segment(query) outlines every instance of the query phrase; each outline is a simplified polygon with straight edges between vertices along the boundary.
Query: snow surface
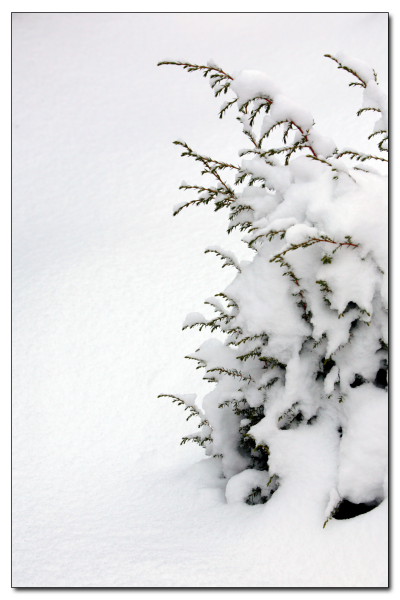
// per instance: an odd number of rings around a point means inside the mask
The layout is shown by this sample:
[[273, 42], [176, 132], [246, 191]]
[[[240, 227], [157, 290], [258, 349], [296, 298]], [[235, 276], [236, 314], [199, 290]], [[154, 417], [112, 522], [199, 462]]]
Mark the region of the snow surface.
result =
[[[338, 147], [348, 146], [367, 131], [371, 121], [353, 118], [360, 105], [356, 90], [346, 87], [345, 74], [322, 56], [339, 50], [374, 67], [383, 85], [386, 80], [386, 14], [300, 14], [17, 14], [14, 20], [14, 586], [385, 586], [387, 582], [387, 501], [369, 513], [348, 521], [330, 521], [324, 530], [315, 507], [333, 468], [326, 431], [324, 420], [312, 428], [313, 436], [304, 441], [301, 428], [284, 432], [292, 453], [298, 443], [300, 463], [309, 463], [308, 482], [298, 480], [295, 462], [285, 463], [286, 453], [275, 455], [287, 484], [263, 506], [227, 503], [218, 463], [193, 445], [179, 446], [181, 436], [194, 430], [183, 411], [157, 395], [173, 391], [204, 393], [210, 390], [184, 358], [205, 338], [193, 330], [179, 332], [185, 314], [201, 307], [203, 299], [225, 288], [232, 274], [202, 252], [217, 243], [236, 252], [239, 237], [224, 240], [224, 216], [202, 208], [171, 217], [182, 175], [191, 182], [197, 175], [196, 166], [182, 160], [169, 142], [180, 137], [199, 149], [229, 162], [244, 143], [238, 126], [217, 117], [218, 104], [200, 76], [154, 65], [167, 56], [205, 63], [211, 55], [228, 71], [251, 69], [267, 72], [268, 78], [312, 113], [321, 131], [333, 134]], [[355, 237], [364, 229], [356, 222], [341, 222], [339, 214], [335, 226], [339, 236], [351, 226]], [[305, 492], [294, 506], [293, 488]], [[382, 247], [373, 248], [378, 263], [383, 259]], [[372, 414], [379, 399], [369, 399]], [[348, 484], [343, 470], [339, 485]], [[332, 112], [332, 89], [335, 93], [335, 108]], [[371, 85], [366, 99], [375, 94]]]

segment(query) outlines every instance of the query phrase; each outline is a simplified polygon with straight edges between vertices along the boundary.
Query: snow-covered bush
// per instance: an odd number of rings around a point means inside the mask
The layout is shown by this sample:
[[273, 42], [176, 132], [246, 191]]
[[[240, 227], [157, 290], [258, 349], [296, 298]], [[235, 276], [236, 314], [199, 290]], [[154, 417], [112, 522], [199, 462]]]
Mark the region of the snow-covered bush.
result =
[[363, 63], [343, 55], [325, 55], [351, 75], [350, 85], [363, 89], [363, 105], [358, 115], [371, 110], [379, 116], [368, 139], [378, 147], [370, 153], [350, 148], [338, 150], [334, 142], [319, 131], [311, 114], [287, 98], [262, 72], [244, 71], [233, 77], [214, 64], [200, 65], [171, 61], [161, 62], [200, 72], [208, 78], [215, 95], [226, 94], [229, 99], [220, 109], [221, 118], [229, 108], [235, 108], [249, 147], [239, 152], [242, 161], [237, 166], [198, 153], [183, 141], [173, 142], [182, 148], [182, 154], [199, 162], [207, 182], [202, 185], [181, 184], [181, 189], [194, 193], [195, 197], [176, 206], [175, 215], [188, 206], [213, 203], [215, 210], [227, 209], [228, 231], [238, 229], [243, 232], [243, 242], [255, 252], [252, 261], [239, 261], [233, 253], [216, 246], [208, 248], [237, 272], [229, 287], [206, 302], [215, 312], [211, 318], [195, 312], [187, 316], [183, 328], [220, 329], [225, 335], [224, 341], [209, 338], [191, 357], [205, 370], [204, 378], [216, 385], [198, 407], [195, 395], [169, 396], [200, 418], [199, 431], [182, 439], [195, 441], [205, 448], [207, 455], [219, 458], [227, 481], [226, 496], [228, 502], [266, 503], [276, 490], [276, 502], [288, 481], [297, 477], [307, 490], [311, 460], [325, 460], [315, 455], [331, 457], [322, 481], [319, 475], [323, 517], [344, 518], [365, 512], [382, 501], [386, 492], [387, 432], [387, 175], [387, 105], [373, 69]]

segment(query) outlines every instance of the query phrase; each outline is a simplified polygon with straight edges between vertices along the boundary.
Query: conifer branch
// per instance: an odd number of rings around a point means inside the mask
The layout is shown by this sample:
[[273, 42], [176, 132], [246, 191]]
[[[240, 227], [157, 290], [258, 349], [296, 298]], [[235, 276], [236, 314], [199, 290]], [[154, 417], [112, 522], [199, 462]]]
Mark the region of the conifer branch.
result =
[[300, 279], [295, 273], [292, 266], [282, 257], [290, 250], [281, 253], [274, 256], [270, 259], [270, 262], [275, 262], [285, 269], [283, 275], [288, 277], [296, 286], [295, 290], [292, 295], [299, 298], [297, 305], [302, 311], [302, 318], [307, 322], [309, 322], [311, 318], [311, 314], [309, 310], [308, 310], [305, 293], [305, 290], [301, 288], [300, 283]]
[[224, 117], [226, 111], [237, 102], [237, 98], [236, 98], [231, 101], [224, 103], [220, 109], [219, 114], [219, 118], [223, 118], [223, 115]]
[[[333, 56], [329, 54], [325, 54], [324, 57], [326, 57], [330, 59], [335, 62], [338, 66], [338, 69], [341, 69], [346, 71], [353, 75], [357, 80], [357, 82], [355, 83], [350, 83], [349, 86], [353, 85], [359, 85], [365, 88], [366, 88], [367, 84], [367, 83], [356, 71], [340, 62], [340, 60]], [[376, 74], [375, 76], [375, 81], [376, 79]]]
[[[287, 230], [272, 230], [265, 233], [261, 233], [259, 234], [248, 242], [248, 247], [252, 248], [254, 244], [258, 241], [263, 238], [265, 238], [269, 241], [273, 241], [272, 240], [275, 236], [279, 235], [281, 240], [285, 237], [286, 231]], [[253, 232], [251, 231], [256, 231], [256, 227], [255, 229], [254, 227], [249, 229], [249, 233]]]
[[[166, 61], [158, 62], [158, 66], [169, 65], [180, 66], [189, 72], [201, 71], [204, 77], [210, 76], [210, 82], [216, 96], [227, 92], [230, 86], [230, 82], [235, 79], [218, 66], [214, 65], [199, 65], [183, 61]], [[262, 95], [258, 95], [243, 103], [239, 108], [239, 112], [247, 115], [250, 105], [253, 105], [248, 118], [248, 125], [252, 127], [257, 116], [263, 108], [267, 114], [274, 101], [273, 98]], [[289, 131], [293, 126], [302, 134], [305, 146], [297, 144], [287, 158], [287, 163], [292, 153], [297, 150], [303, 147], [307, 147], [315, 157], [317, 154], [309, 141], [308, 133], [304, 131], [301, 126], [292, 121], [288, 121], [289, 126], [284, 135], [284, 142]], [[244, 127], [244, 132], [252, 142], [255, 147], [260, 149], [264, 136], [257, 142], [253, 134], [249, 131], [246, 123], [240, 117]], [[228, 108], [237, 103], [237, 97], [231, 101], [224, 103], [219, 113], [221, 119]]]
[[[354, 76], [357, 81], [349, 83], [349, 86], [360, 86], [366, 90], [368, 86], [368, 82], [355, 70], [344, 64], [335, 57], [329, 54], [323, 55], [337, 63], [339, 69], [345, 70]], [[345, 154], [349, 155], [351, 159], [355, 158], [362, 161], [372, 159], [387, 162], [386, 160], [372, 155], [363, 155], [359, 153], [345, 152], [347, 153], [335, 154], [338, 157], [343, 156]], [[378, 149], [382, 152], [388, 152], [387, 148], [383, 147], [383, 144], [388, 140], [387, 129], [380, 129], [379, 132], [374, 132], [367, 138], [370, 139], [379, 133], [384, 135], [384, 137], [378, 144]], [[357, 117], [368, 111], [382, 113], [382, 108], [375, 106], [367, 106], [357, 110]], [[376, 84], [377, 82], [377, 73], [372, 68], [373, 78]]]
[[216, 201], [215, 210], [218, 210], [236, 199], [235, 193], [232, 187], [225, 182], [220, 175], [219, 171], [226, 169], [241, 170], [238, 166], [232, 164], [219, 161], [206, 156], [201, 155], [196, 152], [185, 142], [176, 139], [173, 143], [180, 146], [184, 149], [180, 156], [187, 156], [193, 158], [203, 164], [204, 168], [201, 172], [202, 175], [209, 174], [216, 178], [220, 185], [216, 188], [201, 186], [182, 184], [179, 189], [188, 190], [193, 189], [197, 190], [199, 194], [205, 194], [205, 196], [197, 200], [179, 207], [174, 213], [174, 215], [178, 214], [183, 208], [193, 204], [206, 204], [212, 200], [216, 200], [219, 195], [223, 195], [223, 199]]
[[204, 303], [213, 307], [215, 311], [221, 314], [221, 315], [225, 315], [228, 316], [224, 308], [218, 299], [210, 298], [204, 301]]
[[264, 334], [254, 334], [256, 335], [248, 336], [244, 337], [238, 340], [229, 340], [228, 345], [238, 346], [247, 342], [261, 339], [265, 345], [268, 341], [268, 335]]
[[196, 367], [196, 369], [205, 368], [207, 364], [206, 361], [198, 357], [189, 355], [186, 355], [184, 358], [196, 361], [198, 364]]
[[351, 236], [345, 236], [345, 241], [336, 241], [332, 239], [327, 236], [321, 236], [320, 238], [314, 237], [309, 237], [306, 241], [296, 244], [290, 244], [290, 246], [274, 256], [270, 260], [270, 262], [279, 262], [279, 259], [288, 253], [299, 248], [306, 248], [318, 243], [330, 243], [335, 245], [336, 247], [333, 251], [334, 254], [339, 248], [344, 247], [352, 247], [354, 248], [359, 247], [359, 244], [353, 242]]
[[189, 404], [185, 399], [175, 395], [171, 394], [161, 394], [156, 397], [160, 398], [164, 397], [171, 398], [173, 403], [177, 403], [178, 406], [185, 406], [185, 411], [189, 409], [190, 413], [186, 420], [188, 420], [194, 416], [196, 416], [200, 418], [203, 424], [208, 425], [208, 422], [204, 415], [202, 411], [193, 404], [191, 403]]
[[203, 328], [210, 328], [211, 332], [212, 332], [218, 329], [225, 331], [224, 325], [235, 317], [223, 314], [209, 321], [200, 321], [191, 323], [182, 327], [182, 330], [191, 329], [197, 326], [201, 332]]
[[236, 258], [232, 253], [227, 254], [221, 249], [214, 247], [210, 247], [205, 250], [205, 253], [213, 253], [220, 258], [223, 262], [222, 268], [229, 266], [233, 266], [238, 272], [242, 272], [240, 266]]
[[[338, 166], [334, 166], [333, 163], [326, 159], [324, 159], [319, 156], [310, 155], [306, 155], [307, 157], [326, 165], [330, 167], [331, 171], [339, 174], [343, 174], [347, 176], [354, 182], [356, 182], [355, 178], [351, 175], [347, 169], [339, 168]], [[336, 150], [334, 154], [334, 158], [339, 158], [338, 154], [338, 150]], [[332, 179], [338, 179], [338, 176], [336, 176]]]
[[175, 140], [172, 144], [181, 146], [185, 149], [180, 156], [188, 156], [193, 158], [198, 161], [200, 161], [205, 165], [206, 169], [202, 174], [208, 172], [212, 173], [217, 170], [229, 169], [240, 170], [239, 166], [217, 160], [210, 157], [201, 155], [196, 152], [185, 142], [181, 140]]
[[382, 113], [381, 109], [374, 107], [364, 107], [360, 109], [356, 112], [357, 116], [360, 116], [365, 112], [371, 111], [374, 112]]
[[277, 367], [282, 369], [286, 369], [286, 365], [282, 363], [277, 359], [271, 356], [260, 356], [260, 361], [264, 362], [264, 367], [267, 368], [273, 368]]
[[221, 292], [214, 295], [217, 297], [222, 297], [227, 303], [228, 307], [232, 307], [238, 310], [240, 308], [239, 307], [235, 300], [234, 300], [224, 292]]
[[208, 435], [204, 437], [194, 434], [190, 434], [188, 435], [183, 437], [181, 441], [180, 445], [183, 445], [190, 441], [194, 442], [201, 446], [201, 447], [205, 447], [206, 443], [212, 441], [212, 439], [211, 435]]
[[338, 152], [336, 155], [337, 158], [343, 158], [341, 157], [348, 155], [351, 160], [355, 159], [355, 160], [363, 162], [367, 160], [375, 160], [388, 163], [388, 159], [379, 156], [363, 154], [356, 151], [350, 150], [343, 150], [345, 151]]
[[199, 65], [186, 62], [182, 61], [170, 61], [166, 60], [164, 61], [160, 61], [157, 66], [167, 65], [180, 66], [189, 72], [199, 71], [203, 71], [203, 76], [207, 77], [207, 76], [211, 74], [215, 74], [220, 75], [229, 80], [233, 80], [233, 77], [218, 67], [213, 65]]
[[245, 361], [249, 360], [251, 358], [257, 358], [261, 356], [262, 348], [260, 347], [253, 348], [255, 349], [249, 351], [244, 354], [240, 355], [237, 356], [237, 359], [244, 362]]
[[250, 382], [254, 382], [254, 381], [250, 374], [245, 375], [240, 371], [236, 369], [231, 369], [223, 367], [215, 367], [210, 369], [209, 370], [208, 368], [207, 373], [211, 373], [216, 372], [220, 374], [225, 374], [232, 377], [241, 379], [241, 380]]

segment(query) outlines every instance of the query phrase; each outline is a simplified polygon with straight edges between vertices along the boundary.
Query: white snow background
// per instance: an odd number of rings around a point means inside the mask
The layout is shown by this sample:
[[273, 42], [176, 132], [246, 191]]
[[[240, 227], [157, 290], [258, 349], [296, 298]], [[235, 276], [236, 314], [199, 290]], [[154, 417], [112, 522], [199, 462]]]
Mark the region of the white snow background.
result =
[[[14, 270], [13, 347], [14, 586], [138, 587], [385, 586], [387, 582], [387, 504], [350, 521], [330, 521], [325, 529], [314, 519], [309, 497], [295, 507], [288, 497], [265, 505], [225, 504], [223, 481], [214, 465], [196, 445], [178, 446], [182, 435], [194, 430], [179, 407], [156, 397], [161, 393], [201, 393], [208, 389], [191, 363], [183, 359], [208, 335], [179, 330], [187, 313], [202, 309], [203, 300], [226, 287], [232, 277], [212, 256], [203, 254], [204, 247], [216, 244], [240, 250], [239, 237], [226, 237], [224, 216], [207, 207], [189, 209], [173, 219], [171, 207], [188, 196], [177, 189], [182, 180], [199, 181], [198, 166], [180, 157], [171, 140], [182, 138], [198, 150], [229, 162], [246, 143], [232, 114], [218, 120], [219, 101], [214, 98], [206, 81], [197, 73], [188, 74], [175, 67], [156, 67], [156, 62], [168, 58], [203, 63], [211, 58], [229, 72], [255, 68], [265, 72], [287, 95], [312, 112], [321, 129], [334, 138], [338, 146], [355, 146], [368, 129], [368, 120], [354, 117], [362, 96], [323, 54], [342, 51], [374, 66], [384, 87], [387, 82], [387, 16], [383, 14], [59, 14], [16, 14], [13, 20], [13, 252]], [[323, 456], [318, 466], [323, 475]]]

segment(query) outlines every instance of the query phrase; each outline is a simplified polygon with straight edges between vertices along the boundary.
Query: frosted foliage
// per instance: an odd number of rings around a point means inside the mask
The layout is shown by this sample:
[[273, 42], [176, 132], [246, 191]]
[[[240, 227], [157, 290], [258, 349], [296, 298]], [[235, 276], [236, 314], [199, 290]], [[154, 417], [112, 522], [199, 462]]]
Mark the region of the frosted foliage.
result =
[[382, 278], [374, 262], [363, 260], [360, 255], [352, 251], [338, 253], [334, 261], [330, 264], [322, 265], [317, 272], [317, 280], [326, 280], [331, 291], [328, 295], [332, 308], [337, 310], [339, 314], [343, 313], [350, 302], [356, 303], [362, 309], [366, 311], [366, 319], [369, 319], [368, 315], [372, 310], [372, 300]]
[[384, 391], [378, 389], [370, 384], [366, 384], [364, 387], [352, 390], [343, 412], [343, 436], [340, 446], [340, 459], [338, 475], [338, 490], [341, 495], [348, 498], [355, 503], [372, 501], [383, 498], [385, 494], [384, 486], [387, 473], [387, 428], [388, 423], [387, 402]]
[[272, 97], [278, 94], [279, 90], [275, 83], [270, 80], [264, 73], [253, 70], [246, 70], [241, 72], [235, 77], [231, 87], [235, 93], [240, 104], [243, 104], [254, 97], [261, 96]]
[[341, 63], [345, 65], [360, 76], [367, 83], [375, 80], [374, 70], [371, 66], [364, 62], [359, 59], [349, 55], [343, 52], [336, 53], [336, 57]]
[[211, 318], [195, 312], [186, 318], [185, 325], [219, 329], [225, 339], [207, 340], [192, 356], [205, 371], [205, 377], [214, 387], [203, 399], [204, 420], [198, 438], [208, 454], [220, 460], [227, 482], [226, 497], [229, 502], [265, 503], [274, 495], [275, 503], [288, 492], [315, 496], [315, 510], [322, 520], [331, 518], [344, 498], [351, 503], [378, 503], [384, 498], [387, 448], [387, 222], [386, 129], [376, 129], [386, 123], [386, 101], [372, 68], [359, 61], [339, 54], [332, 58], [363, 90], [361, 117], [366, 107], [379, 113], [379, 126], [375, 126], [369, 141], [379, 146], [371, 155], [337, 149], [333, 140], [319, 132], [311, 114], [286, 97], [269, 78], [255, 71], [245, 71], [231, 78], [214, 65], [220, 89], [223, 84], [231, 96], [222, 111], [234, 105], [250, 146], [240, 151], [239, 165], [225, 164], [199, 155], [184, 145], [185, 153], [201, 161], [212, 183], [199, 189], [198, 203], [214, 202], [216, 210], [228, 209], [229, 231], [241, 230], [243, 243], [254, 252], [250, 261], [214, 245], [206, 251], [215, 253], [237, 273], [230, 284], [216, 298], [205, 301], [217, 313]]
[[238, 474], [230, 478], [226, 488], [226, 498], [229, 503], [240, 502], [246, 501], [249, 494], [248, 490], [258, 488], [262, 490], [268, 487], [268, 478], [264, 472], [253, 469], [245, 469]]
[[246, 266], [227, 289], [226, 293], [238, 303], [241, 309], [235, 322], [250, 333], [255, 334], [261, 331], [272, 333], [274, 332], [276, 322], [280, 321], [279, 335], [295, 337], [304, 335], [307, 331], [307, 325], [298, 318], [296, 307], [292, 301], [291, 292], [282, 276], [281, 270], [278, 265], [270, 262], [262, 253], [254, 258], [253, 262]]
[[275, 96], [270, 113], [270, 117], [274, 122], [278, 122], [286, 120], [296, 123], [302, 130], [310, 130], [314, 122], [311, 114], [303, 109], [286, 97], [280, 94]]

